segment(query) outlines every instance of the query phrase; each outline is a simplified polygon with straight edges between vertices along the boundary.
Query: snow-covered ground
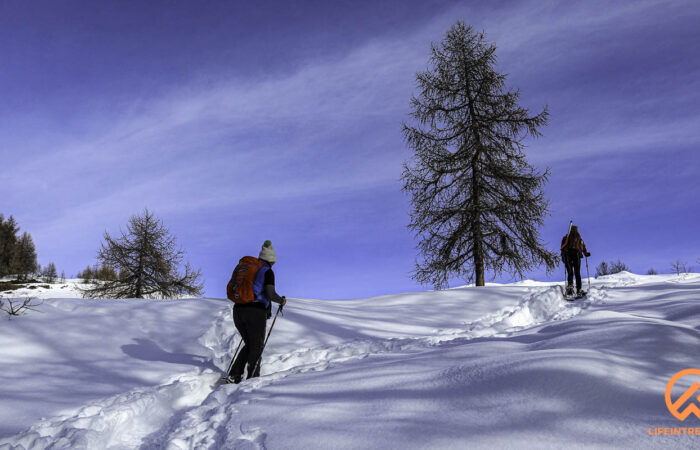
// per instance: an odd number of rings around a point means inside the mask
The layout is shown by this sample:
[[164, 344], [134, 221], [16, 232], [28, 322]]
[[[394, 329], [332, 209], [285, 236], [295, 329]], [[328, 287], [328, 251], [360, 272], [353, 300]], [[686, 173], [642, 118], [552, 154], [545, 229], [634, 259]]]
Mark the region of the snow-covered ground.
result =
[[[38, 311], [10, 320], [0, 316], [0, 449], [39, 448], [323, 448], [699, 448], [700, 436], [649, 436], [650, 427], [700, 427], [700, 419], [692, 415], [681, 423], [666, 408], [664, 393], [669, 379], [680, 370], [700, 367], [700, 278], [699, 274], [643, 276], [623, 273], [594, 280], [592, 290], [586, 300], [563, 302], [558, 285], [531, 282], [338, 301], [290, 299], [283, 318], [279, 316], [266, 350], [261, 377], [235, 385], [213, 387], [238, 343], [227, 299], [151, 300], [89, 300], [61, 297], [74, 289], [54, 284]], [[685, 378], [674, 393], [690, 386]]]
[[[8, 291], [0, 291], [0, 298], [25, 298], [30, 297], [39, 299], [54, 298], [82, 298], [82, 289], [93, 286], [92, 285], [83, 283], [82, 279], [67, 279], [63, 282], [59, 281], [52, 283], [43, 282], [44, 278], [40, 277], [36, 283], [27, 283], [15, 282], [24, 287]], [[9, 282], [16, 277], [2, 277], [0, 282]]]

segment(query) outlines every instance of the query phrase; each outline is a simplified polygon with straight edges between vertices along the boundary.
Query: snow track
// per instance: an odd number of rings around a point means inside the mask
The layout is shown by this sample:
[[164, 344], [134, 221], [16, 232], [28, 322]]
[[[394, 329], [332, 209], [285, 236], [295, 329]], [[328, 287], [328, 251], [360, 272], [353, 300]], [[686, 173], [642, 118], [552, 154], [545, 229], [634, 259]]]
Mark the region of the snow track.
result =
[[189, 375], [184, 375], [162, 386], [138, 389], [113, 397], [91, 403], [72, 414], [42, 421], [27, 431], [0, 445], [1, 449], [67, 448], [133, 448], [139, 445], [144, 435], [150, 433], [154, 427], [158, 427], [167, 422], [180, 411], [200, 404], [210, 393], [210, 387], [205, 378]]
[[[423, 336], [389, 338], [373, 337], [352, 340], [334, 345], [309, 346], [278, 354], [274, 353], [275, 346], [269, 347], [266, 357], [262, 377], [236, 385], [227, 385], [211, 390], [220, 374], [210, 369], [199, 369], [172, 377], [162, 385], [138, 388], [122, 394], [93, 402], [71, 413], [39, 422], [26, 431], [7, 439], [0, 440], [0, 450], [59, 448], [165, 448], [174, 449], [205, 448], [265, 448], [266, 430], [247, 424], [238, 414], [240, 406], [263, 400], [266, 394], [263, 388], [291, 376], [302, 373], [323, 371], [348, 361], [385, 355], [420, 353], [445, 344], [481, 338], [507, 337], [534, 326], [573, 318], [592, 305], [606, 302], [606, 289], [594, 288], [584, 301], [564, 302], [557, 286], [529, 288], [519, 302], [454, 328], [440, 329]], [[224, 371], [229, 362], [236, 338], [228, 308], [223, 308], [211, 327], [200, 337], [200, 343], [208, 348], [215, 365]]]
[[[234, 442], [234, 448], [264, 448], [265, 432], [259, 428], [249, 428], [240, 416], [236, 405], [262, 400], [265, 394], [260, 392], [264, 387], [290, 376], [310, 371], [317, 372], [347, 361], [385, 354], [417, 352], [457, 340], [462, 341], [487, 337], [504, 337], [531, 327], [574, 317], [592, 304], [603, 302], [607, 294], [602, 290], [593, 290], [585, 301], [575, 304], [563, 300], [557, 286], [546, 288], [537, 288], [516, 305], [475, 321], [460, 329], [437, 330], [436, 334], [417, 338], [360, 340], [336, 346], [303, 349], [289, 353], [267, 357], [266, 366], [271, 373], [239, 385], [224, 385], [210, 395], [202, 404], [180, 415], [181, 423], [171, 422], [167, 430], [162, 430], [154, 440], [150, 440], [144, 448], [170, 448], [174, 449], [207, 448], [219, 448], [223, 442]], [[240, 430], [239, 436], [231, 436], [231, 430]]]
[[[0, 440], [0, 450], [39, 449], [55, 449], [94, 448], [127, 449], [139, 447], [145, 437], [178, 418], [179, 414], [202, 403], [211, 393], [211, 385], [220, 375], [209, 369], [199, 369], [192, 372], [174, 376], [161, 385], [138, 388], [122, 394], [92, 402], [72, 413], [50, 419], [43, 420], [26, 431], [7, 440]], [[214, 359], [223, 358], [213, 349], [222, 347], [232, 340], [232, 336], [225, 337], [221, 332], [225, 327], [226, 314], [222, 312], [209, 330], [199, 340], [206, 345], [212, 345]]]

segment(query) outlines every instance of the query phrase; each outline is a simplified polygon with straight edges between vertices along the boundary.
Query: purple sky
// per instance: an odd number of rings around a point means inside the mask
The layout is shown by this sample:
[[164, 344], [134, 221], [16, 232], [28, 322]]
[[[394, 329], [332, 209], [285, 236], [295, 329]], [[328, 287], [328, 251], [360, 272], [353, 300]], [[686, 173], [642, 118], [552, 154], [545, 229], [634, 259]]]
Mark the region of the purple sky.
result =
[[[542, 232], [543, 239], [555, 250], [571, 218], [578, 224], [593, 256], [589, 260], [591, 272], [600, 261], [621, 258], [634, 272], [667, 271], [677, 257], [700, 268], [699, 209], [700, 185], [700, 4], [691, 1], [579, 2], [421, 1], [197, 2], [51, 2], [0, 2], [0, 213], [15, 216], [23, 229], [33, 234], [42, 265], [53, 261], [70, 276], [94, 261], [104, 230], [115, 234], [131, 215], [148, 207], [164, 220], [184, 248], [193, 266], [202, 268], [208, 296], [221, 297], [237, 258], [249, 254], [256, 256], [264, 239], [271, 239], [278, 253], [277, 288], [282, 295], [319, 298], [349, 298], [423, 289], [410, 278], [417, 240], [407, 231], [409, 200], [401, 191], [401, 164], [412, 155], [401, 139], [401, 122], [407, 118], [416, 72], [426, 68], [430, 48], [458, 18], [486, 32], [489, 40], [497, 44], [498, 70], [509, 74], [508, 85], [522, 89], [521, 103], [536, 112], [548, 103], [552, 117], [541, 138], [527, 142], [529, 162], [552, 173], [546, 189], [551, 211]], [[534, 271], [530, 277], [547, 280], [543, 271]], [[560, 279], [562, 269], [548, 279]]]

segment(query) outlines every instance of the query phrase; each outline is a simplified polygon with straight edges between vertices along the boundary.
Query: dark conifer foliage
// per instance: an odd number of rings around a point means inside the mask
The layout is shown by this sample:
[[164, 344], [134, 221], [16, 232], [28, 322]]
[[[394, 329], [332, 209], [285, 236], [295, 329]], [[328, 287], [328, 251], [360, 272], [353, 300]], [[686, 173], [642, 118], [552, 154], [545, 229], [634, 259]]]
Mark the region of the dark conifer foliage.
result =
[[18, 233], [20, 228], [16, 220], [11, 215], [6, 221], [1, 213], [0, 215], [0, 277], [8, 275], [16, 275], [20, 280], [26, 278], [26, 275], [37, 272], [38, 268], [36, 249], [32, 238], [30, 234], [25, 232], [18, 238]]
[[540, 136], [538, 129], [547, 123], [548, 113], [546, 109], [535, 115], [518, 105], [519, 91], [505, 90], [505, 76], [495, 71], [495, 45], [486, 43], [484, 33], [477, 33], [461, 22], [456, 22], [439, 45], [433, 45], [428, 70], [417, 73], [418, 95], [411, 100], [413, 124], [404, 124], [403, 133], [408, 145], [414, 152], [414, 157], [403, 166], [404, 191], [411, 193], [412, 210], [410, 228], [420, 240], [418, 247], [420, 254], [413, 277], [422, 283], [444, 289], [452, 276], [484, 286], [486, 269], [497, 275], [505, 271], [519, 276], [542, 263], [552, 270], [557, 260], [556, 254], [547, 250], [540, 239], [538, 230], [549, 207], [542, 191], [549, 171], [539, 173], [525, 160], [523, 140], [528, 136]]
[[42, 271], [42, 275], [46, 280], [49, 283], [54, 283], [56, 280], [58, 276], [56, 267], [54, 263], [50, 262]]
[[27, 274], [36, 273], [38, 269], [37, 255], [35, 245], [30, 234], [24, 231], [17, 243], [17, 272], [20, 278], [26, 278]]
[[118, 275], [114, 269], [106, 265], [99, 266], [97, 263], [92, 266], [87, 266], [86, 269], [80, 272], [75, 276], [78, 278], [82, 278], [85, 283], [91, 282], [92, 280], [113, 281], [118, 280]]
[[17, 233], [20, 229], [15, 219], [11, 215], [6, 221], [1, 213], [0, 215], [0, 276], [4, 276], [12, 274], [16, 274], [17, 254]]
[[180, 272], [180, 266], [184, 257], [184, 251], [176, 247], [176, 240], [162, 222], [146, 209], [141, 215], [133, 215], [119, 238], [114, 238], [105, 232], [104, 240], [98, 253], [97, 258], [101, 265], [119, 271], [119, 278], [107, 281], [97, 282], [94, 287], [84, 291], [85, 297], [100, 298], [174, 298], [182, 294], [200, 295], [204, 287], [199, 281], [201, 274], [199, 270], [195, 270], [186, 263], [184, 274]]

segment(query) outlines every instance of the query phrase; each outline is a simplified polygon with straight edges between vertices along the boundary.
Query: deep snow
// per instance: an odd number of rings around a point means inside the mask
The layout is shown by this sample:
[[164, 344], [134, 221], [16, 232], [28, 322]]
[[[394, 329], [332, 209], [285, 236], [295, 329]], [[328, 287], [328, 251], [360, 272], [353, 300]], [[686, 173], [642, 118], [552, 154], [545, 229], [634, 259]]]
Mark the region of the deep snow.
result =
[[[624, 273], [593, 280], [593, 289], [584, 301], [565, 302], [554, 284], [529, 282], [338, 301], [290, 299], [284, 317], [279, 317], [266, 351], [260, 379], [212, 388], [238, 343], [228, 301], [219, 299], [163, 301], [149, 300], [84, 300], [43, 293], [45, 300], [36, 313], [0, 322], [0, 449], [13, 448], [548, 448], [577, 447], [698, 448], [699, 436], [649, 436], [649, 427], [700, 427], [700, 419], [692, 416], [682, 423], [670, 415], [663, 396], [667, 381], [680, 370], [700, 366], [700, 274], [643, 276]], [[70, 292], [68, 287], [55, 286], [54, 291]]]

